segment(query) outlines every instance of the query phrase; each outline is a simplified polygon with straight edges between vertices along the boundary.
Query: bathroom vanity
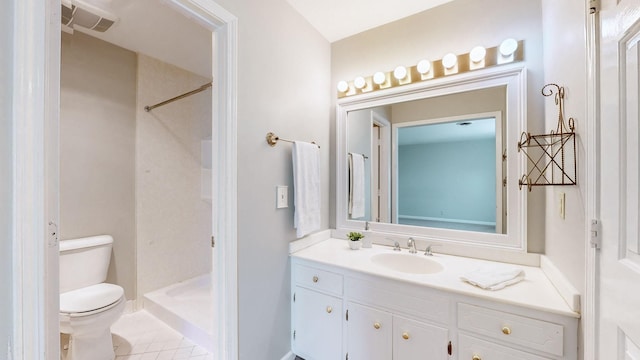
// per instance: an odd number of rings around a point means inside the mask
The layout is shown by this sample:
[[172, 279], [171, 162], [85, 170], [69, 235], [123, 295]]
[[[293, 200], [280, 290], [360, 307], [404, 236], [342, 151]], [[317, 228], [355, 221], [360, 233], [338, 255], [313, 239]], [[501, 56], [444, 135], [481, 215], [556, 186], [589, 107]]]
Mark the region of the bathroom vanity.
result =
[[414, 359], [445, 360], [512, 360], [577, 359], [579, 315], [570, 309], [540, 268], [519, 265], [525, 272], [525, 280], [498, 291], [483, 290], [461, 281], [459, 276], [489, 263], [488, 261], [438, 254], [426, 256], [421, 252], [409, 254], [406, 249], [396, 253], [391, 247], [374, 245], [372, 249], [350, 250], [345, 240], [330, 239], [292, 254], [292, 349], [295, 354], [307, 360], [365, 360]]

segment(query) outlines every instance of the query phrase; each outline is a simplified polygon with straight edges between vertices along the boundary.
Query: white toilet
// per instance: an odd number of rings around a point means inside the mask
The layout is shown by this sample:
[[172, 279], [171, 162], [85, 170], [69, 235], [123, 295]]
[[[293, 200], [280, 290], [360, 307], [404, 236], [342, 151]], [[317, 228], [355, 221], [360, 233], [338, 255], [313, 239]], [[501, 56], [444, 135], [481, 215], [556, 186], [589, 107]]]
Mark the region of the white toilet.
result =
[[123, 288], [117, 285], [105, 283], [110, 260], [113, 238], [107, 235], [60, 241], [60, 331], [65, 334], [69, 334], [69, 345], [66, 360], [111, 360], [115, 358], [110, 330], [110, 326], [122, 315], [126, 301]]

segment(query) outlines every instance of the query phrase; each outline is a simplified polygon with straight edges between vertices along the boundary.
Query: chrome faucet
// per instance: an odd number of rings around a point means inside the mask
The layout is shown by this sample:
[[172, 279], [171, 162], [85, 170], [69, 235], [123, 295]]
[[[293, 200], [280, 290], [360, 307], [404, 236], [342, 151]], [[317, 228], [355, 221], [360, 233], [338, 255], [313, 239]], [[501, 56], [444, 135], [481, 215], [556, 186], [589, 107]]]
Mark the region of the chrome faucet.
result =
[[433, 256], [432, 247], [437, 246], [441, 246], [437, 244], [428, 244], [426, 247], [424, 255], [429, 256]]
[[407, 245], [409, 249], [409, 253], [413, 254], [417, 253], [416, 247], [415, 245], [415, 241], [411, 236], [410, 238], [409, 236]]
[[393, 250], [396, 251], [401, 251], [400, 245], [398, 241], [394, 241], [394, 246]]

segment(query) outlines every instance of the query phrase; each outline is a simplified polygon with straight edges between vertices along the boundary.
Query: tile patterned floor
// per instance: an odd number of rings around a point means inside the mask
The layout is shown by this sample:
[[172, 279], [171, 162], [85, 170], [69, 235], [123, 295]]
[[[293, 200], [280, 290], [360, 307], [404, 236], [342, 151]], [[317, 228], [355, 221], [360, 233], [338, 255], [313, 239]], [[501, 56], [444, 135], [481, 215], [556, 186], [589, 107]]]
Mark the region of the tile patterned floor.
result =
[[[209, 353], [203, 348], [193, 343], [177, 332], [142, 309], [142, 311], [124, 315], [111, 327], [116, 360], [213, 360], [213, 355]], [[63, 359], [65, 354], [63, 349]]]
[[213, 360], [213, 356], [200, 346], [196, 345], [168, 326], [143, 310], [130, 314], [125, 315], [112, 326], [112, 331], [116, 356], [116, 360]]

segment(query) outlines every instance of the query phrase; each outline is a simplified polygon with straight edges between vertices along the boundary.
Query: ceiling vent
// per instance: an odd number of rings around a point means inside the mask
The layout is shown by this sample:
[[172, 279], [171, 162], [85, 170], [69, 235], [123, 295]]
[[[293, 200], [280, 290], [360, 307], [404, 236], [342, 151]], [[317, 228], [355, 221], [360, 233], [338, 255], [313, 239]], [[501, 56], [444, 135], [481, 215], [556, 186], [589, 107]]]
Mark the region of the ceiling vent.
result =
[[62, 25], [66, 26], [71, 29], [77, 26], [100, 32], [104, 32], [107, 30], [118, 20], [116, 16], [104, 10], [80, 0], [61, 0], [61, 19]]

